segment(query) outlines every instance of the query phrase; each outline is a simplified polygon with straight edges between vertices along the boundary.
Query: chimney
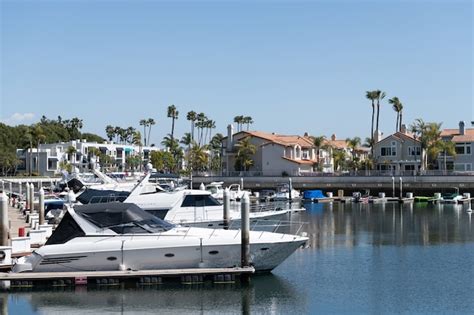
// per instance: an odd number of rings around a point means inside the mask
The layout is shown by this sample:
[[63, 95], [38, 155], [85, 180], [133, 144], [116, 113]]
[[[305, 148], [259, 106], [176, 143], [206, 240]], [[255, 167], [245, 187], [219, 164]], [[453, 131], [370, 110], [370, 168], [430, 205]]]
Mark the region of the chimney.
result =
[[336, 140], [336, 134], [332, 134], [331, 136], [331, 140], [334, 141]]
[[227, 151], [232, 151], [233, 147], [233, 125], [231, 124], [229, 124], [227, 128]]
[[401, 128], [400, 132], [401, 130], [401, 133], [406, 134], [407, 132], [407, 128], [405, 124], [402, 124]]
[[465, 135], [465, 123], [464, 121], [460, 121], [459, 124], [459, 134], [461, 135]]
[[305, 132], [304, 135], [304, 137], [309, 137], [309, 133], [307, 132]]

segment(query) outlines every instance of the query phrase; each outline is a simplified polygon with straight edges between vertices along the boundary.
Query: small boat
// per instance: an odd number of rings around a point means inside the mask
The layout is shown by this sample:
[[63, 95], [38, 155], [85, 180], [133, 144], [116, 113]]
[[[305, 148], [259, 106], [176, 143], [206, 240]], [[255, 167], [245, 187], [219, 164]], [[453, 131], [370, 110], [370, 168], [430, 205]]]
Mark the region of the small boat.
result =
[[211, 183], [205, 186], [205, 190], [210, 192], [212, 197], [218, 200], [223, 200], [224, 190], [223, 183], [225, 182], [211, 182]]
[[292, 188], [291, 187], [291, 192], [288, 184], [282, 184], [277, 186], [276, 192], [274, 198], [275, 201], [284, 201], [292, 199], [292, 200], [300, 198], [300, 193], [299, 191]]
[[275, 194], [275, 190], [267, 189], [263, 190], [262, 189], [259, 193], [259, 201], [264, 202], [266, 202], [273, 201]]
[[330, 197], [326, 197], [321, 190], [308, 190], [303, 192], [303, 201], [306, 202], [310, 202], [321, 203], [330, 202], [334, 201], [334, 198]]
[[459, 188], [455, 187], [454, 188], [455, 191], [452, 193], [446, 193], [442, 195], [442, 199], [441, 202], [444, 203], [453, 204], [462, 203], [463, 197], [463, 196], [459, 194]]
[[[115, 202], [80, 206], [69, 209], [45, 245], [35, 251], [30, 255], [19, 258], [12, 268], [13, 272], [40, 272], [142, 270], [199, 268], [209, 268], [232, 267], [240, 265], [241, 239], [240, 230], [220, 230], [178, 226], [159, 219], [133, 204]], [[271, 271], [280, 264], [297, 249], [308, 241], [307, 237], [261, 231], [249, 231], [249, 238], [251, 263], [257, 272]]]

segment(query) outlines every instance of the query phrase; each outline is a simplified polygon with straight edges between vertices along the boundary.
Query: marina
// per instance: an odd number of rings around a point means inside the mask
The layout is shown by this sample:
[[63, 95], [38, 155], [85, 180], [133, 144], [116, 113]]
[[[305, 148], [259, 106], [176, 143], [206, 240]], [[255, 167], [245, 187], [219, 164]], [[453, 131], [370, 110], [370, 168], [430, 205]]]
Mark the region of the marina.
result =
[[10, 312], [25, 310], [21, 314], [35, 314], [53, 312], [66, 312], [79, 313], [70, 305], [81, 305], [82, 310], [93, 310], [97, 312], [152, 312], [158, 307], [165, 312], [203, 312], [207, 313], [226, 312], [264, 312], [270, 308], [278, 312], [312, 313], [316, 312], [335, 313], [397, 312], [401, 304], [409, 313], [423, 313], [442, 314], [454, 309], [461, 313], [469, 313], [474, 307], [468, 288], [472, 287], [473, 269], [469, 266], [473, 259], [474, 241], [472, 217], [467, 211], [468, 205], [432, 204], [407, 204], [391, 203], [373, 204], [315, 203], [305, 205], [306, 211], [293, 214], [292, 220], [309, 222], [303, 228], [310, 238], [308, 249], [298, 251], [268, 275], [254, 275], [248, 285], [238, 281], [219, 284], [211, 280], [186, 284], [179, 279], [141, 286], [139, 281], [133, 286], [116, 285], [62, 286], [46, 289], [27, 287], [12, 288], [10, 292], [1, 294]]

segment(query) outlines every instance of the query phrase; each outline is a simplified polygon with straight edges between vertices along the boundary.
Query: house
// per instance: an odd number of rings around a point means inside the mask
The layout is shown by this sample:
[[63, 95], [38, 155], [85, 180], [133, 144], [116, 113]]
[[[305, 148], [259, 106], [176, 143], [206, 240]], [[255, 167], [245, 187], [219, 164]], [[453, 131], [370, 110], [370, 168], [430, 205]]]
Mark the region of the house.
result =
[[330, 171], [322, 170], [325, 172], [334, 172], [334, 161], [333, 156], [334, 150], [339, 150], [344, 152], [346, 161], [349, 161], [353, 158], [360, 161], [364, 161], [368, 159], [370, 151], [370, 149], [365, 147], [360, 146], [354, 149], [349, 146], [346, 140], [337, 139], [336, 134], [332, 134], [330, 140], [326, 140], [326, 148], [320, 150], [320, 154], [321, 158], [324, 162], [325, 169], [329, 169]]
[[391, 135], [375, 143], [374, 148], [374, 165], [377, 170], [386, 171], [393, 171], [397, 172], [404, 171], [419, 171], [421, 166], [421, 160], [422, 156], [421, 151], [421, 142], [414, 137], [414, 135], [406, 131], [406, 127], [402, 125], [402, 130]]
[[[447, 141], [451, 141], [455, 143], [456, 156], [454, 157], [450, 156], [446, 157], [446, 169], [457, 171], [474, 171], [474, 128], [465, 128], [465, 122], [461, 121], [458, 129], [446, 129], [442, 130], [441, 135], [442, 140]], [[439, 156], [438, 161], [439, 169], [444, 169], [444, 156]]]
[[[39, 151], [35, 148], [28, 150], [17, 149], [17, 155], [20, 161], [18, 171], [28, 173], [31, 171], [37, 173], [41, 176], [52, 176], [57, 175], [60, 171], [60, 162], [64, 161], [69, 163], [81, 170], [87, 169], [90, 156], [89, 152], [91, 148], [95, 148], [105, 155], [110, 157], [112, 162], [113, 167], [119, 170], [124, 170], [126, 165], [126, 161], [128, 157], [137, 155], [142, 157], [144, 163], [148, 162], [151, 151], [159, 151], [158, 147], [146, 147], [127, 144], [118, 144], [111, 142], [105, 142], [101, 143], [93, 142], [88, 142], [84, 139], [80, 140], [74, 140], [66, 142], [47, 144], [40, 144]], [[70, 146], [75, 149], [75, 154], [68, 154]]]
[[260, 131], [241, 131], [237, 133], [233, 134], [233, 125], [228, 125], [228, 136], [223, 139], [222, 169], [224, 174], [229, 175], [241, 173], [235, 169], [235, 165], [238, 149], [236, 145], [243, 139], [248, 137], [251, 144], [255, 145], [256, 153], [252, 156], [253, 164], [247, 171], [256, 175], [273, 176], [278, 176], [287, 175], [296, 176], [314, 171], [314, 166], [318, 160], [312, 138], [307, 135], [303, 136], [293, 135], [281, 135], [274, 133], [268, 133]]

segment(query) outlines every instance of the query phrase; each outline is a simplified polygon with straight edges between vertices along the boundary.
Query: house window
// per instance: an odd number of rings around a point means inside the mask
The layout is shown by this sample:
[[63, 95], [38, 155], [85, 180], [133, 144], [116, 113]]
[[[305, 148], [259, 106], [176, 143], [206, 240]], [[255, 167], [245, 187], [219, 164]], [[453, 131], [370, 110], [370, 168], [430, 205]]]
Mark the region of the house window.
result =
[[455, 148], [456, 152], [456, 154], [461, 155], [470, 155], [471, 153], [471, 147], [470, 143], [458, 143]]
[[408, 147], [408, 156], [420, 156], [421, 154], [421, 147], [417, 146], [415, 147], [412, 146]]
[[301, 159], [305, 160], [309, 160], [309, 151], [307, 150], [303, 150], [302, 153]]
[[57, 160], [53, 159], [48, 159], [48, 170], [56, 170], [57, 168]]
[[382, 147], [381, 150], [381, 156], [396, 156], [396, 148], [394, 147]]
[[472, 171], [472, 164], [470, 163], [455, 163], [454, 166], [454, 170], [457, 171]]

